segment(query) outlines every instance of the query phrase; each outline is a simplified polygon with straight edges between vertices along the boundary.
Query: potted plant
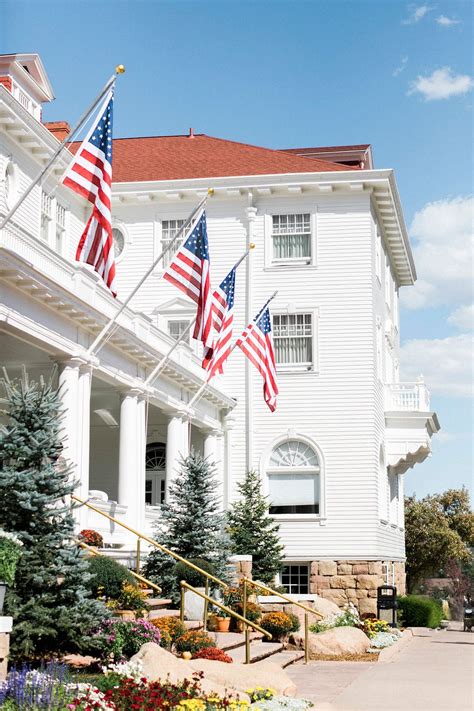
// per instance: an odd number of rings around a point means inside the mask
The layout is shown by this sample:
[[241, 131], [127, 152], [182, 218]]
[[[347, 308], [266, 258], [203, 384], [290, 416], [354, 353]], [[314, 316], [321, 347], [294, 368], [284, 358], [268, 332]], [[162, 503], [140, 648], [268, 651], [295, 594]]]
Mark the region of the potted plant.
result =
[[143, 617], [148, 607], [145, 594], [133, 583], [124, 582], [119, 597], [115, 600], [108, 601], [108, 606], [114, 610], [114, 615], [126, 620], [133, 620], [139, 617]]
[[217, 617], [217, 632], [228, 632], [230, 627], [231, 618], [224, 611], [220, 611]]
[[88, 545], [93, 547], [102, 548], [103, 546], [103, 538], [101, 534], [96, 531], [92, 529], [84, 529], [79, 532], [78, 539]]
[[0, 529], [0, 614], [2, 613], [5, 595], [7, 586], [12, 586], [14, 582], [17, 564], [21, 554], [21, 548], [23, 544], [17, 536]]

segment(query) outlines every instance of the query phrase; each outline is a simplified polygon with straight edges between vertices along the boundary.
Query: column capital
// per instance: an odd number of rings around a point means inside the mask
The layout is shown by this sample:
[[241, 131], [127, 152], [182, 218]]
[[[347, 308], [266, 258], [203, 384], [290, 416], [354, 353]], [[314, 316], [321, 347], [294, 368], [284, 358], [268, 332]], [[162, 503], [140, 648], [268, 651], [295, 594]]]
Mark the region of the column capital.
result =
[[233, 429], [235, 425], [237, 419], [234, 413], [230, 412], [224, 416], [223, 419], [223, 427], [225, 431], [228, 431]]
[[209, 436], [213, 437], [217, 437], [219, 438], [223, 436], [224, 432], [222, 428], [212, 427], [208, 427], [210, 428], [202, 428], [201, 432], [202, 431], [207, 438]]
[[255, 206], [250, 206], [246, 208], [246, 215], [249, 222], [253, 222], [256, 219], [258, 210]]
[[97, 367], [99, 363], [98, 359], [81, 353], [82, 354], [74, 354], [57, 357], [51, 357], [51, 360], [61, 368], [69, 367], [72, 368], [81, 368], [83, 369], [88, 368], [92, 370], [93, 367]]

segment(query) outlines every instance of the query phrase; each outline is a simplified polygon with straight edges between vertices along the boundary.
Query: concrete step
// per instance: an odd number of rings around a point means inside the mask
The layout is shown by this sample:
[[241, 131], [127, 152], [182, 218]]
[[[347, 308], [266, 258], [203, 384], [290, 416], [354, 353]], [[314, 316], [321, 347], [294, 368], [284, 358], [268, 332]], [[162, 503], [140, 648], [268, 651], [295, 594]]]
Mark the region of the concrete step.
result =
[[165, 609], [151, 609], [148, 613], [148, 619], [154, 619], [164, 617], [171, 617], [180, 618], [180, 610], [170, 609], [163, 608]]
[[[216, 646], [225, 651], [237, 648], [245, 644], [245, 634], [238, 632], [209, 632], [209, 635], [215, 640]], [[251, 641], [261, 640], [264, 636], [260, 633], [254, 631], [250, 633]]]
[[298, 650], [285, 650], [276, 653], [267, 660], [275, 663], [284, 668], [301, 661], [304, 660], [304, 651]]
[[158, 598], [147, 598], [147, 604], [149, 608], [154, 610], [162, 608], [166, 608], [172, 603], [172, 599]]
[[[283, 644], [276, 642], [263, 642], [259, 640], [251, 643], [250, 648], [250, 658], [251, 664], [264, 659], [268, 659], [268, 661], [273, 661], [273, 656], [283, 651]], [[232, 658], [234, 662], [243, 663], [245, 662], [245, 646], [239, 646], [239, 647], [226, 651]]]

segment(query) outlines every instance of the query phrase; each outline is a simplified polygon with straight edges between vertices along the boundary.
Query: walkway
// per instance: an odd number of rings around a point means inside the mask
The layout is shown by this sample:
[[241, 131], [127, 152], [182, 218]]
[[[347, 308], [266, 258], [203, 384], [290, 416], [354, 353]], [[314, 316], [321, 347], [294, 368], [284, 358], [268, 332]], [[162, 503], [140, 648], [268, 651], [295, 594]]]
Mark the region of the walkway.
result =
[[473, 711], [474, 645], [474, 631], [470, 633], [457, 631], [434, 631], [420, 628], [415, 631], [413, 639], [387, 662], [313, 662], [306, 666], [299, 664], [286, 670], [298, 687], [298, 695], [312, 700], [317, 711]]

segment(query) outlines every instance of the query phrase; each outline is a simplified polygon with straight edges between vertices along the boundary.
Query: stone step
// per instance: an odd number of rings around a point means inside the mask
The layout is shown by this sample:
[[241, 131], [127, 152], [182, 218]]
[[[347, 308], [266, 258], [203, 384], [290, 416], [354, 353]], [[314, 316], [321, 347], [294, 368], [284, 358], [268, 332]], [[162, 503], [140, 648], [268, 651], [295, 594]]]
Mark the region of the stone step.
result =
[[154, 619], [164, 617], [171, 617], [180, 618], [180, 610], [170, 609], [163, 608], [165, 609], [151, 609], [148, 613], [148, 619]]
[[304, 651], [298, 650], [285, 650], [276, 653], [268, 660], [277, 664], [283, 668], [283, 669], [291, 665], [304, 660]]
[[[209, 632], [209, 635], [213, 638], [216, 643], [216, 646], [225, 651], [235, 649], [245, 644], [245, 634], [238, 632]], [[260, 633], [254, 631], [250, 633], [251, 641], [261, 640], [264, 636]]]
[[[264, 659], [268, 659], [268, 661], [273, 661], [273, 656], [279, 653], [283, 650], [283, 644], [276, 642], [263, 642], [258, 640], [251, 643], [250, 648], [250, 658], [251, 664]], [[243, 663], [245, 662], [245, 645], [227, 651], [234, 661], [234, 662]]]
[[149, 608], [154, 610], [162, 608], [166, 608], [172, 603], [172, 599], [158, 598], [147, 598], [147, 604]]

